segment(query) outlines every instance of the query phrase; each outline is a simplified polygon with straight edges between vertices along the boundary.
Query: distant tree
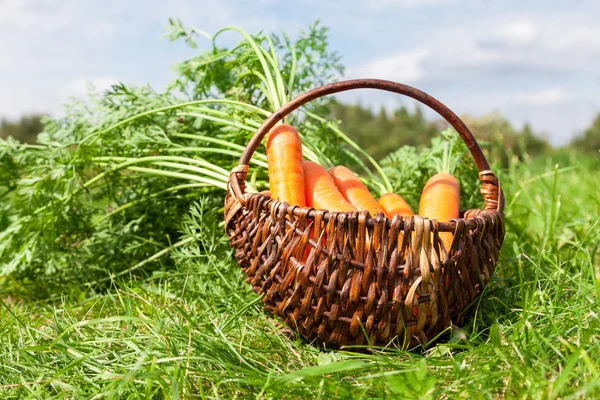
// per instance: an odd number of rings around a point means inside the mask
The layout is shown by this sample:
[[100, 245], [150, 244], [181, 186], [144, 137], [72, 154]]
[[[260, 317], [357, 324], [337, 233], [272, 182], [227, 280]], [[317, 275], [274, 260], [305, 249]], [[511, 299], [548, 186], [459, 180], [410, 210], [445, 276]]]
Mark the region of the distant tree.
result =
[[579, 149], [583, 151], [594, 153], [598, 153], [600, 150], [600, 114], [598, 114], [590, 127], [580, 135], [574, 139], [571, 143], [572, 147]]
[[[417, 147], [428, 146], [432, 137], [449, 125], [443, 120], [428, 121], [425, 117], [420, 107], [412, 110], [402, 106], [390, 113], [383, 108], [376, 112], [359, 104], [353, 105], [333, 102], [331, 106], [332, 117], [340, 120], [342, 129], [366, 151], [376, 159], [381, 159], [390, 153], [405, 145], [409, 145]], [[478, 117], [465, 115], [461, 117], [476, 137], [487, 149], [487, 153], [491, 160], [507, 163], [508, 159], [514, 156], [521, 158], [538, 155], [548, 151], [551, 147], [545, 137], [533, 132], [529, 125], [525, 124], [521, 130], [516, 129], [503, 117], [496, 113], [491, 113]]]
[[333, 102], [331, 106], [332, 117], [341, 120], [341, 128], [367, 152], [376, 159], [380, 159], [404, 145], [423, 145], [428, 143], [431, 138], [438, 130], [433, 122], [427, 121], [419, 108], [412, 112], [403, 106], [390, 113], [383, 106], [376, 112], [359, 104], [355, 105], [350, 105], [337, 102]]
[[35, 143], [37, 139], [38, 134], [43, 131], [43, 127], [42, 118], [45, 116], [41, 114], [24, 115], [18, 121], [12, 121], [4, 119], [0, 122], [0, 137], [5, 139], [10, 136], [24, 143]]
[[526, 123], [521, 130], [516, 129], [511, 125], [509, 121], [497, 113], [489, 113], [479, 117], [475, 117], [467, 115], [460, 116], [461, 118], [473, 133], [477, 140], [487, 147], [487, 152], [492, 160], [498, 161], [504, 163], [508, 162], [509, 157], [517, 156], [518, 158], [533, 157], [539, 155], [551, 149], [550, 144], [544, 136], [534, 133], [529, 124]]

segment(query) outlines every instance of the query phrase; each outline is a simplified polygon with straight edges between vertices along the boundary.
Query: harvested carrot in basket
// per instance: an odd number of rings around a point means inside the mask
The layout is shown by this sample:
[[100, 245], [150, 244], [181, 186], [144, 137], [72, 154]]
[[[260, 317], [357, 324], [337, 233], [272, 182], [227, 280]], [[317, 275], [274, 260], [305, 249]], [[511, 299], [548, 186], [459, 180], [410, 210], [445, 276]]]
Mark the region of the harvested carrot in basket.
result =
[[[435, 219], [441, 222], [446, 222], [459, 217], [460, 189], [460, 184], [457, 178], [452, 175], [452, 167], [450, 164], [450, 149], [447, 145], [442, 162], [438, 168], [439, 172], [431, 177], [424, 186], [420, 202], [419, 215], [431, 219]], [[440, 232], [439, 235], [447, 251], [449, 251], [453, 240], [453, 234], [450, 232]]]
[[345, 199], [353, 205], [359, 211], [367, 210], [373, 218], [379, 212], [383, 213], [385, 211], [382, 207], [372, 195], [364, 184], [360, 180], [357, 175], [347, 168], [343, 166], [336, 166], [329, 170], [329, 173], [334, 180], [336, 186]]
[[306, 206], [305, 195], [304, 172], [302, 166], [302, 146], [299, 134], [294, 127], [288, 124], [281, 124], [272, 129], [269, 135], [266, 146], [269, 181], [269, 186], [272, 199], [284, 202], [302, 207]]
[[333, 179], [325, 169], [320, 165], [314, 162], [304, 160], [303, 164], [306, 202], [307, 205], [316, 209], [325, 209], [334, 212], [353, 212], [357, 211], [356, 207], [346, 200], [337, 188]]
[[397, 215], [406, 216], [410, 216], [414, 215], [413, 211], [403, 197], [398, 194], [394, 193], [387, 193], [379, 198], [378, 202], [383, 209], [387, 217], [390, 219]]

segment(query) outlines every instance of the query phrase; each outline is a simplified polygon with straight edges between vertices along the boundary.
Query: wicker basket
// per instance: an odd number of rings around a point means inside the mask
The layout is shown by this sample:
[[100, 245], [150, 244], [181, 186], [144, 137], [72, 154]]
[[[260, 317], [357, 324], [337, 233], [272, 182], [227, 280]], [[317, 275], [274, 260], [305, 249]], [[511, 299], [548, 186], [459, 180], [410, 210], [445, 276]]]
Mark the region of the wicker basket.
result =
[[[229, 189], [225, 201], [225, 228], [239, 264], [256, 292], [262, 294], [266, 308], [305, 338], [332, 347], [352, 345], [386, 345], [395, 340], [402, 349], [426, 343], [452, 324], [461, 325], [467, 307], [482, 291], [494, 269], [504, 237], [504, 197], [498, 179], [491, 170], [480, 147], [464, 123], [442, 103], [417, 89], [394, 82], [370, 79], [336, 82], [310, 91], [289, 102], [267, 119], [248, 143], [238, 165], [230, 174]], [[263, 195], [244, 193], [249, 160], [265, 135], [278, 121], [307, 102], [322, 96], [358, 88], [373, 88], [393, 92], [411, 97], [435, 110], [453, 126], [467, 145], [478, 167], [484, 201], [482, 209], [461, 211], [459, 218], [448, 222], [440, 222], [419, 217], [395, 217], [391, 220], [379, 213], [373, 219], [367, 212], [339, 213], [300, 207], [273, 200]], [[454, 240], [448, 252], [443, 247], [438, 232], [454, 232]], [[311, 255], [304, 257], [307, 245]], [[370, 238], [370, 246], [366, 247], [366, 237]]]

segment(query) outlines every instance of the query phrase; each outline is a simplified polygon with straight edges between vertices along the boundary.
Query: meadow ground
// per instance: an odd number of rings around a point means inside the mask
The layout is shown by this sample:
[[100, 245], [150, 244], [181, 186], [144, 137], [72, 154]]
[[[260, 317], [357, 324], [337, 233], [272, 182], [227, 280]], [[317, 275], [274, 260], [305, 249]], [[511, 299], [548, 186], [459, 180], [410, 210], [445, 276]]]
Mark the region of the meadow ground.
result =
[[598, 252], [600, 240], [600, 167], [598, 160], [567, 153], [531, 162], [515, 163], [499, 173], [507, 197], [505, 245], [493, 279], [476, 305], [472, 318], [445, 341], [409, 352], [389, 350], [366, 355], [347, 352], [323, 352], [299, 340], [291, 339], [280, 333], [280, 322], [262, 311], [260, 298], [249, 289], [231, 255], [220, 223], [222, 214], [201, 206], [195, 216], [201, 233], [196, 251], [182, 252], [178, 267], [160, 270], [146, 277], [136, 271], [113, 279], [108, 290], [96, 291], [84, 284], [41, 296], [42, 288], [14, 283], [1, 289], [0, 322], [0, 398], [117, 398], [122, 399], [181, 398], [503, 398], [600, 398], [600, 262]]

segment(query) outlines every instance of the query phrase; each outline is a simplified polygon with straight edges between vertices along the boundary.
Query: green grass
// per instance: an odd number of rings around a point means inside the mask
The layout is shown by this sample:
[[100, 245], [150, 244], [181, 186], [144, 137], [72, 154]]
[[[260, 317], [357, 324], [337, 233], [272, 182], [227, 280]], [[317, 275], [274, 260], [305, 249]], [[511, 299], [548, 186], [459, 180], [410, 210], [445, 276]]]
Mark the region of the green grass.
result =
[[493, 280], [474, 307], [473, 319], [437, 344], [407, 352], [390, 349], [366, 355], [335, 351], [325, 352], [282, 333], [280, 322], [262, 311], [260, 298], [251, 292], [233, 259], [217, 215], [201, 201], [191, 224], [197, 228], [198, 243], [178, 250], [178, 265], [144, 275], [144, 267], [116, 278], [104, 289], [82, 283], [63, 292], [16, 281], [2, 288], [0, 311], [0, 398], [123, 398], [127, 399], [180, 398], [431, 398], [600, 398], [600, 261], [597, 253], [600, 241], [600, 181], [598, 160], [581, 159], [574, 155], [563, 155], [533, 163], [514, 163], [500, 174], [507, 197], [507, 235]]

